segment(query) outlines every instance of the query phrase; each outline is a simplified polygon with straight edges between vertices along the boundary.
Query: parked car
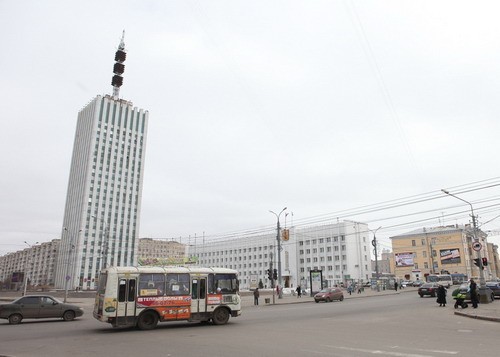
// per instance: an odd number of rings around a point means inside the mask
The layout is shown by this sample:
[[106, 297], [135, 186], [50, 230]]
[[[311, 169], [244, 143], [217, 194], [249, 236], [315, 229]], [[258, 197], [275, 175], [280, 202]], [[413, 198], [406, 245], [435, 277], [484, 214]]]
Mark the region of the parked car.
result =
[[296, 293], [295, 289], [289, 288], [283, 288], [282, 290], [282, 294], [285, 295], [295, 295]]
[[412, 285], [414, 287], [419, 287], [423, 285], [423, 281], [419, 280], [417, 280], [413, 282]]
[[412, 285], [412, 281], [407, 280], [403, 280], [400, 285], [404, 288], [405, 287], [411, 286]]
[[439, 285], [436, 283], [425, 283], [421, 285], [418, 290], [418, 296], [419, 294], [421, 298], [422, 297], [426, 295], [430, 295], [431, 297], [435, 297], [437, 293], [437, 290]]
[[330, 302], [334, 300], [344, 301], [343, 300], [344, 298], [342, 290], [339, 288], [333, 287], [335, 288], [327, 288], [323, 289], [314, 295], [314, 299], [316, 303], [320, 302], [321, 301]]
[[29, 295], [17, 299], [11, 303], [4, 304], [0, 304], [0, 318], [7, 319], [10, 324], [18, 324], [25, 318], [29, 319], [48, 318], [61, 318], [66, 321], [70, 321], [83, 315], [83, 309], [78, 306], [64, 303], [49, 295]]
[[495, 298], [496, 297], [500, 297], [500, 283], [498, 282], [490, 281], [492, 282], [486, 282], [486, 286], [493, 292]]

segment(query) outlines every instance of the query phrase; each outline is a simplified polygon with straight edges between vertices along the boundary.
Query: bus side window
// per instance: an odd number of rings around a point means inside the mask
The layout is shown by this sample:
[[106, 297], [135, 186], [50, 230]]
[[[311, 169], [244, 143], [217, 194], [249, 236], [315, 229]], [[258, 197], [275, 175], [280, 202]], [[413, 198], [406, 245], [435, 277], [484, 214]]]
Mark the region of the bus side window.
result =
[[120, 302], [124, 302], [126, 297], [126, 289], [127, 285], [126, 283], [126, 279], [120, 279], [119, 282], [118, 297], [118, 301]]
[[205, 279], [201, 279], [200, 282], [200, 294], [199, 298], [201, 299], [205, 299], [206, 295], [206, 281]]
[[198, 284], [198, 280], [193, 279], [192, 284], [192, 299], [194, 300], [198, 299], [198, 290], [197, 288]]
[[217, 291], [216, 290], [214, 283], [214, 274], [210, 274], [208, 275], [207, 290], [209, 294], [213, 294]]
[[131, 279], [129, 280], [128, 297], [128, 301], [135, 301], [136, 289], [136, 281], [135, 279]]

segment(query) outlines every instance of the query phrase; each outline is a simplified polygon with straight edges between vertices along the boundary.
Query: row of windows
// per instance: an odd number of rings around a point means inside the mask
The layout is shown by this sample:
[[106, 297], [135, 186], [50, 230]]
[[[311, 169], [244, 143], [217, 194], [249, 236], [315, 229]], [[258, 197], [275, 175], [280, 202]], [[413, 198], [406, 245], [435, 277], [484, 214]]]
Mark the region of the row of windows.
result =
[[[339, 242], [339, 238], [338, 236], [333, 236], [335, 237], [330, 237], [314, 239], [310, 240], [301, 241], [300, 240], [299, 245], [309, 245], [314, 244], [312, 245], [318, 244], [334, 242]], [[341, 237], [340, 235], [340, 240], [341, 242], [345, 241], [345, 237], [343, 234]], [[363, 237], [364, 239], [366, 238], [364, 237]]]

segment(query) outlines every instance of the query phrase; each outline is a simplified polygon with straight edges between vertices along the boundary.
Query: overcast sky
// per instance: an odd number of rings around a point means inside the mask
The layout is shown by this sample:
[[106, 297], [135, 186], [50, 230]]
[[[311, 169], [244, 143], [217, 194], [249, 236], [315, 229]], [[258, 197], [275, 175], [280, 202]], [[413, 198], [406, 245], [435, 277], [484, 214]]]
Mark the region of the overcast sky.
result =
[[[469, 222], [467, 204], [440, 193], [440, 188], [450, 188], [475, 205], [483, 229], [500, 230], [499, 207], [500, 99], [500, 1], [383, 1], [186, 1], [12, 1], [0, 0], [0, 93], [2, 100], [0, 141], [2, 174], [0, 178], [0, 254], [24, 249], [27, 245], [60, 237], [78, 111], [97, 95], [112, 93], [111, 81], [114, 55], [124, 29], [127, 57], [121, 97], [150, 112], [140, 230], [140, 237], [173, 238], [216, 237], [223, 233], [265, 230], [276, 224], [276, 218], [269, 212], [288, 207], [287, 225], [334, 221], [336, 217], [370, 223], [386, 249], [391, 235], [420, 227]], [[345, 210], [376, 205], [409, 197], [422, 198], [431, 193], [435, 199], [391, 209], [350, 216]]]

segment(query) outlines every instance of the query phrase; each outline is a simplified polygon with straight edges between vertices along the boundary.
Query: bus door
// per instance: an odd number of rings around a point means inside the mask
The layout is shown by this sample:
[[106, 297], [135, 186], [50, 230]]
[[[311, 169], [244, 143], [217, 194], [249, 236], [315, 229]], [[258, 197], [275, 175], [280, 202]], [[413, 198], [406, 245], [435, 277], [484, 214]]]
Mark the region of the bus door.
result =
[[131, 321], [135, 320], [136, 294], [136, 278], [120, 278], [119, 281], [118, 292], [117, 315], [117, 325], [126, 324]]
[[206, 285], [207, 287], [206, 281], [207, 281], [206, 277], [193, 277], [191, 281], [191, 288], [192, 286], [191, 295], [192, 298], [191, 303], [191, 313], [205, 313], [207, 309], [207, 297], [206, 290], [207, 292]]

